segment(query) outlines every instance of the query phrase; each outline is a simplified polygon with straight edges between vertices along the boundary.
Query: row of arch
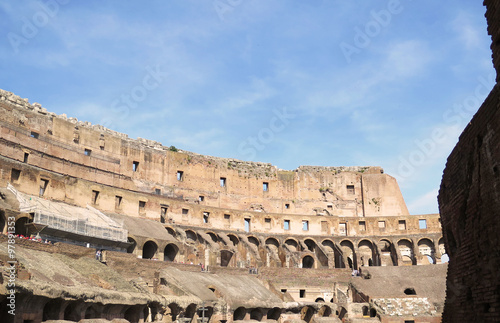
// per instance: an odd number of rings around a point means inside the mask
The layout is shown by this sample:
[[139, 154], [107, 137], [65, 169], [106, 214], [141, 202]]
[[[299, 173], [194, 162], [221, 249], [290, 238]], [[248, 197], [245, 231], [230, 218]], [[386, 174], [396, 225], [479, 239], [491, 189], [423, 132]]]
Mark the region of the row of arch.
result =
[[[177, 261], [179, 253], [185, 244], [200, 243], [213, 252], [218, 252], [220, 261], [215, 265], [224, 266], [230, 266], [232, 257], [237, 254], [239, 245], [242, 241], [247, 249], [257, 257], [263, 254], [262, 250], [272, 255], [277, 259], [279, 253], [294, 254], [295, 263], [285, 263], [281, 257], [278, 266], [289, 267], [293, 266], [305, 268], [350, 268], [355, 269], [365, 266], [389, 266], [433, 264], [446, 261], [446, 254], [443, 238], [420, 237], [414, 238], [400, 237], [396, 239], [382, 238], [375, 240], [364, 238], [354, 241], [350, 239], [338, 239], [324, 238], [318, 242], [315, 238], [298, 239], [294, 237], [283, 238], [269, 237], [261, 237], [254, 235], [243, 236], [231, 233], [219, 234], [212, 231], [208, 231], [201, 234], [189, 229], [183, 231], [182, 237], [174, 228], [166, 227], [169, 234], [176, 238], [175, 242], [168, 242], [160, 248], [160, 244], [152, 239], [145, 241], [139, 248], [143, 259], [158, 259], [168, 261]], [[129, 241], [132, 245], [127, 252], [134, 252], [137, 245], [135, 238], [129, 237]], [[215, 243], [218, 248], [212, 248]]]

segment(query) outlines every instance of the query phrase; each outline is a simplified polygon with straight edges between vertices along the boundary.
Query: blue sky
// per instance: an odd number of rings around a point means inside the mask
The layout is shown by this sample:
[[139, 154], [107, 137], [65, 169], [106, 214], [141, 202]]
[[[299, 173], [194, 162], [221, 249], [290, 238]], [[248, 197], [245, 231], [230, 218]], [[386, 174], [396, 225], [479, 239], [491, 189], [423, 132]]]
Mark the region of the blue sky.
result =
[[31, 0], [0, 2], [0, 23], [2, 34], [0, 45], [0, 87], [42, 105], [50, 111], [107, 126], [135, 138], [140, 137], [159, 141], [164, 145], [208, 155], [272, 163], [282, 169], [294, 169], [300, 165], [343, 166], [378, 165], [397, 178], [411, 214], [437, 213], [437, 193], [446, 161], [460, 134], [494, 84], [494, 73], [482, 2], [469, 0], [419, 1], [404, 0], [368, 1], [313, 0], [305, 1], [224, 0], [208, 1], [181, 0], [161, 1], [116, 1]]

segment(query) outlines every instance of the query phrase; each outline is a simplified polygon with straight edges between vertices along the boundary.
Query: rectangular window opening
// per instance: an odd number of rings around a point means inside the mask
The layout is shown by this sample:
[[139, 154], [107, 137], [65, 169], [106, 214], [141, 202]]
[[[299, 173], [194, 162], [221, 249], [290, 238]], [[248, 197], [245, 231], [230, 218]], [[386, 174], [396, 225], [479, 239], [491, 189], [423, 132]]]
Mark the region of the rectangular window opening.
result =
[[327, 207], [327, 209], [333, 209], [333, 205], [332, 204], [328, 204]]
[[290, 230], [290, 220], [284, 220], [284, 230]]
[[93, 204], [97, 204], [98, 202], [99, 194], [100, 192], [96, 190], [92, 190], [92, 202]]
[[92, 151], [93, 150], [88, 149], [84, 149], [84, 152], [85, 156], [90, 156]]
[[249, 218], [245, 218], [244, 221], [245, 221], [244, 225], [245, 229], [246, 232], [250, 232], [251, 228], [251, 219]]
[[404, 220], [399, 220], [398, 223], [398, 229], [401, 230], [406, 230], [406, 221]]
[[285, 209], [289, 209], [290, 208], [290, 204], [286, 203], [288, 204], [285, 204]]
[[144, 213], [145, 211], [146, 205], [146, 201], [139, 201], [139, 213]]
[[176, 173], [177, 179], [179, 181], [183, 181], [183, 176], [184, 172], [182, 171], [177, 171], [177, 175]]
[[139, 162], [137, 161], [133, 161], [132, 170], [135, 172], [137, 172], [139, 167]]
[[11, 173], [11, 182], [15, 183], [18, 182], [18, 181], [20, 177], [21, 171], [17, 169], [12, 168]]
[[185, 215], [187, 215], [189, 211], [188, 209], [184, 209], [183, 207], [182, 212], [182, 214]]
[[209, 221], [209, 217], [210, 213], [208, 212], [203, 212], [203, 223], [207, 224]]
[[378, 227], [381, 229], [385, 229], [386, 225], [385, 221], [378, 221]]
[[265, 192], [269, 191], [269, 183], [267, 182], [263, 182], [263, 191]]
[[306, 290], [304, 289], [300, 289], [299, 292], [299, 297], [301, 298], [305, 298], [306, 292]]
[[324, 233], [328, 233], [329, 229], [329, 226], [327, 221], [321, 221], [321, 232]]
[[161, 189], [156, 188], [155, 191], [155, 195], [161, 195]]
[[265, 218], [265, 228], [267, 229], [271, 229], [271, 218]]
[[44, 196], [45, 193], [48, 186], [49, 180], [45, 179], [41, 179], [40, 186], [39, 196], [41, 197]]
[[340, 223], [339, 226], [339, 235], [344, 236], [348, 235], [347, 234], [347, 224], [345, 223]]
[[220, 187], [226, 187], [226, 178], [224, 177], [220, 177]]
[[120, 209], [121, 207], [122, 201], [122, 197], [120, 196], [115, 196], [115, 209]]
[[347, 185], [346, 187], [347, 191], [347, 194], [352, 195], [356, 194], [355, 193], [355, 189], [354, 185]]
[[203, 202], [204, 200], [204, 196], [199, 196], [199, 200], [198, 198], [199, 202]]
[[304, 231], [308, 231], [309, 229], [309, 222], [307, 220], [303, 220], [302, 223], [302, 230]]
[[359, 230], [362, 231], [366, 231], [366, 222], [364, 221], [359, 221]]
[[419, 228], [422, 229], [427, 229], [427, 226], [426, 219], [420, 219], [419, 222]]
[[228, 221], [230, 221], [231, 216], [228, 214], [224, 214], [224, 219]]
[[24, 155], [24, 160], [23, 158], [24, 163], [27, 163], [28, 161], [29, 155], [30, 154], [25, 152]]
[[286, 293], [287, 291], [287, 289], [281, 289], [281, 293]]
[[39, 139], [39, 133], [32, 131], [31, 130], [30, 137], [37, 139]]

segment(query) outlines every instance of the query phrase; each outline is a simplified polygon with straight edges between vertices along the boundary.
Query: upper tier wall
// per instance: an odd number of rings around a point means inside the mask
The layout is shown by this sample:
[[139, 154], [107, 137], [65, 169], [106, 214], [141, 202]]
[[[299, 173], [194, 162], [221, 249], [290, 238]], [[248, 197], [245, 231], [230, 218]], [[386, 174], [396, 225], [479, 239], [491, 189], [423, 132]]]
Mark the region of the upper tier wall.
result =
[[131, 191], [156, 194], [212, 207], [239, 210], [308, 215], [327, 214], [342, 216], [391, 216], [408, 215], [408, 211], [396, 180], [382, 171], [381, 167], [324, 167], [302, 166], [292, 171], [282, 170], [270, 164], [251, 162], [198, 155], [190, 152], [174, 151], [154, 141], [142, 139], [132, 140], [126, 135], [96, 125], [48, 112], [37, 103], [31, 104], [9, 92], [0, 90], [0, 154], [9, 159], [27, 163], [54, 173]]

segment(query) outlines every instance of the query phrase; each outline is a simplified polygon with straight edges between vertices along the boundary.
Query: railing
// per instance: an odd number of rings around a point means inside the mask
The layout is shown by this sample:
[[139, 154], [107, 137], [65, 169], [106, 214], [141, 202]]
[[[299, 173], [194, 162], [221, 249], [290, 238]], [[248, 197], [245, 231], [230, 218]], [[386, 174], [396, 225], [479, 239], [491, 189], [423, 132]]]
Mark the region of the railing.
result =
[[39, 224], [46, 225], [51, 228], [67, 232], [71, 232], [77, 234], [109, 240], [125, 242], [127, 241], [127, 230], [120, 228], [107, 228], [90, 224], [87, 219], [73, 219], [58, 215], [57, 213], [46, 214], [46, 212], [42, 213], [39, 209], [34, 212], [34, 223]]

